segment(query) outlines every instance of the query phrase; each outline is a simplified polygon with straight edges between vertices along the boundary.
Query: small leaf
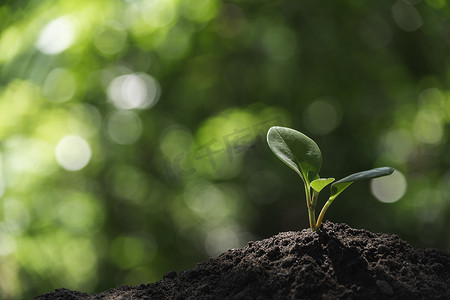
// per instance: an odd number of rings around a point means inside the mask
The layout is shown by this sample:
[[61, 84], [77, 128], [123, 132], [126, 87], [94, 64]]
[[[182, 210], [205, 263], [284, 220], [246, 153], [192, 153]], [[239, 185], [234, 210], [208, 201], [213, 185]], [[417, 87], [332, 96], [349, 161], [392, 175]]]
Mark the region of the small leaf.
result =
[[275, 155], [296, 172], [297, 172], [304, 182], [308, 184], [311, 181], [317, 178], [322, 162], [322, 158], [320, 150], [316, 143], [311, 139], [305, 135], [295, 130], [289, 128], [276, 126], [269, 129], [267, 136], [267, 141], [270, 148]]
[[335, 180], [335, 178], [319, 178], [321, 179], [317, 179], [311, 182], [310, 186], [318, 193], [326, 186]]
[[311, 182], [315, 180], [320, 179], [320, 176], [316, 173], [311, 171], [309, 172], [308, 173], [308, 181]]
[[331, 193], [330, 200], [334, 200], [337, 196], [349, 186], [354, 182], [335, 182], [331, 187]]
[[394, 169], [389, 167], [381, 167], [373, 169], [352, 174], [346, 177], [335, 182], [331, 186], [331, 194], [330, 199], [334, 200], [338, 195], [355, 181], [363, 180], [364, 179], [369, 179], [389, 175], [393, 173]]

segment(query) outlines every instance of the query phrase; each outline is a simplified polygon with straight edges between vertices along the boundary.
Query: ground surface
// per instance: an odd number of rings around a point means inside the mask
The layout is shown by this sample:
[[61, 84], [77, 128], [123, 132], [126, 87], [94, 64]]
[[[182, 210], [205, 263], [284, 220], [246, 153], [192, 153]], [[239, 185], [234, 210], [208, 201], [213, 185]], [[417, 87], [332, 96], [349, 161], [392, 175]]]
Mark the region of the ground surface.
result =
[[244, 248], [231, 250], [198, 265], [195, 269], [178, 274], [169, 271], [159, 282], [134, 287], [124, 286], [97, 294], [91, 295], [65, 289], [61, 289], [35, 298], [37, 300], [50, 299], [227, 299], [450, 299], [450, 254], [433, 249], [416, 250], [396, 235], [372, 233], [366, 230], [352, 229], [348, 225], [326, 222], [319, 233], [315, 233], [308, 229], [298, 232], [285, 232], [264, 240], [249, 243]]

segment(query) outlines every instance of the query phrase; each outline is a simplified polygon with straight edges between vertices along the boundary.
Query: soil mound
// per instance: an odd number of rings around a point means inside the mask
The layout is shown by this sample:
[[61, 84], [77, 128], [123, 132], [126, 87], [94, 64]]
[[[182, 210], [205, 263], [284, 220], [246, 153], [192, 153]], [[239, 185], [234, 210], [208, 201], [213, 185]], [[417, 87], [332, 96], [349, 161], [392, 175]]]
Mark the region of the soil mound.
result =
[[309, 228], [299, 232], [284, 232], [264, 240], [252, 242], [240, 249], [231, 249], [218, 256], [198, 265], [195, 269], [178, 274], [172, 271], [168, 273], [158, 282], [134, 287], [124, 286], [93, 295], [62, 289], [36, 297], [35, 300], [74, 299], [450, 299], [450, 254], [434, 249], [415, 249], [395, 235], [375, 233], [360, 229], [354, 229], [345, 224], [326, 222], [319, 232], [312, 232]]

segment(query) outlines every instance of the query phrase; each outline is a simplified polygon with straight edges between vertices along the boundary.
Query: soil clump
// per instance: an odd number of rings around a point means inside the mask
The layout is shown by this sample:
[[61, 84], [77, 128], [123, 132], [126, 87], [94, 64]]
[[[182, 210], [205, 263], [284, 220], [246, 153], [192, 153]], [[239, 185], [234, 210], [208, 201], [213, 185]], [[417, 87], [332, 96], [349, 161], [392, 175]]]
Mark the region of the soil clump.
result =
[[307, 229], [297, 232], [284, 232], [263, 240], [250, 242], [243, 248], [229, 250], [198, 265], [194, 269], [177, 273], [173, 271], [168, 273], [158, 282], [136, 286], [123, 286], [92, 295], [65, 289], [60, 289], [34, 298], [38, 300], [75, 299], [230, 299], [450, 299], [450, 254], [434, 249], [415, 249], [396, 235], [374, 233], [361, 229], [354, 229], [345, 224], [332, 223], [327, 221], [318, 233]]

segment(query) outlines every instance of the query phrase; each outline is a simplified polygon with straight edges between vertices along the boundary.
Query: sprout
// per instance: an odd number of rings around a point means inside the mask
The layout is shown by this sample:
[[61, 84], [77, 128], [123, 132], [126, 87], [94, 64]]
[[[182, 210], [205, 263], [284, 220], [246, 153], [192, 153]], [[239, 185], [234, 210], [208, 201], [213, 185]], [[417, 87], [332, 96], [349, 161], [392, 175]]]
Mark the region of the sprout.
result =
[[[349, 186], [356, 181], [384, 176], [392, 174], [395, 169], [388, 167], [383, 167], [355, 173], [337, 181], [333, 178], [320, 178], [319, 173], [322, 163], [322, 157], [321, 152], [317, 144], [311, 139], [302, 133], [292, 129], [283, 127], [276, 126], [269, 129], [267, 136], [267, 141], [270, 148], [277, 157], [295, 171], [300, 177], [304, 184], [310, 226], [313, 231], [317, 231], [320, 227], [325, 213], [336, 197]], [[316, 221], [315, 210], [319, 193], [321, 190], [331, 183], [331, 193], [328, 200], [324, 205]]]

